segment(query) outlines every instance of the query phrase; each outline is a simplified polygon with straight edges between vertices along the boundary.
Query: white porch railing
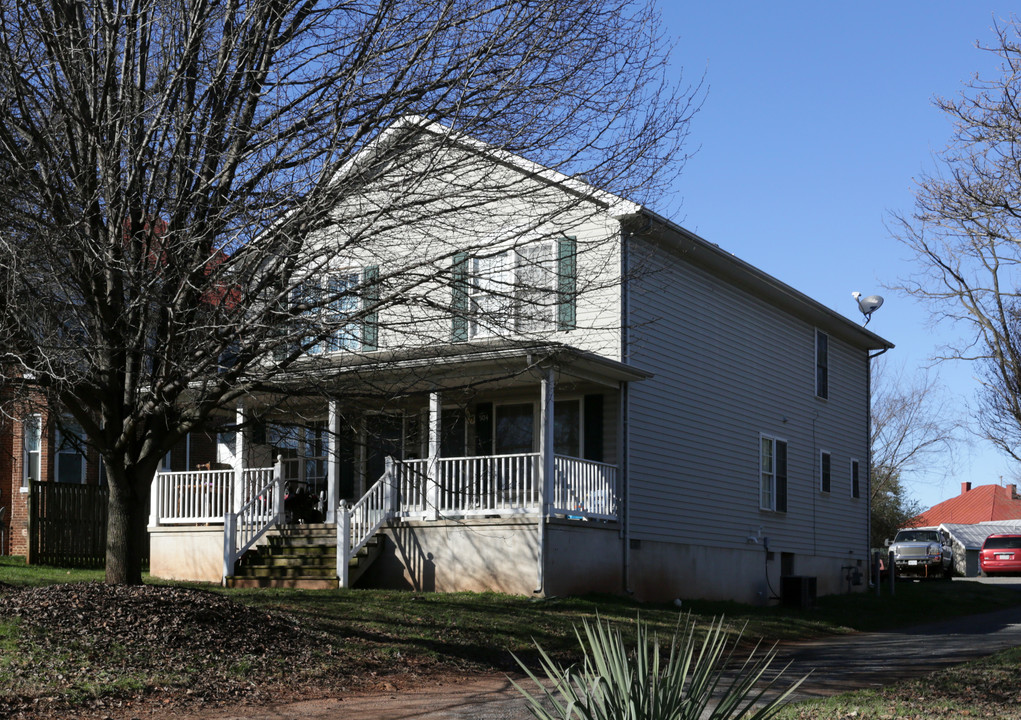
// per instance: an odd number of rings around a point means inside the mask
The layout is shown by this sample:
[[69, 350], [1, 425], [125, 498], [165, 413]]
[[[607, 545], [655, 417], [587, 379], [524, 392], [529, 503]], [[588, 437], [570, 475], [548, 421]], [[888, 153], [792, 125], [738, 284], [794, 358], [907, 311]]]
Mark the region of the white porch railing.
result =
[[282, 522], [284, 514], [284, 482], [281, 458], [275, 467], [268, 469], [260, 469], [261, 483], [252, 488], [251, 495], [241, 506], [238, 512], [227, 512], [224, 516], [224, 539], [223, 578], [233, 575], [237, 561], [273, 526]]
[[394, 481], [393, 460], [387, 456], [385, 474], [349, 509], [343, 500], [337, 513], [339, 520], [337, 524], [337, 575], [342, 588], [349, 587], [349, 572], [350, 562], [384, 524], [396, 515], [398, 507], [398, 495]]
[[550, 513], [586, 519], [617, 520], [617, 466], [604, 463], [563, 456], [555, 456], [554, 461], [555, 475], [552, 490]]
[[[177, 472], [158, 472], [153, 480], [150, 498], [150, 525], [195, 524], [215, 524], [224, 522], [225, 515], [233, 510], [236, 496], [235, 487], [236, 475], [233, 469]], [[255, 488], [261, 486], [274, 473], [272, 468], [246, 468], [242, 475], [241, 502], [245, 502], [252, 497]]]
[[542, 491], [535, 479], [539, 477], [537, 452], [513, 455], [446, 458], [437, 459], [433, 468], [434, 482], [430, 482], [430, 460], [417, 460], [395, 463], [395, 469], [401, 500], [399, 514], [405, 517], [466, 517], [484, 515], [514, 514], [538, 511]]

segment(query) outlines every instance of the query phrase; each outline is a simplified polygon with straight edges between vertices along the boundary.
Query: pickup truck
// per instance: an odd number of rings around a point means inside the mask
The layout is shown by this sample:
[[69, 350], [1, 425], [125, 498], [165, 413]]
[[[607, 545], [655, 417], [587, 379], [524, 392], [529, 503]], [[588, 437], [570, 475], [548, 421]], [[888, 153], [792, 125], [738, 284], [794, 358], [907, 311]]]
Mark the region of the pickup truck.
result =
[[952, 550], [948, 535], [937, 529], [927, 529], [910, 528], [899, 530], [893, 540], [886, 543], [892, 552], [897, 574], [901, 576], [936, 577], [949, 579], [953, 572]]

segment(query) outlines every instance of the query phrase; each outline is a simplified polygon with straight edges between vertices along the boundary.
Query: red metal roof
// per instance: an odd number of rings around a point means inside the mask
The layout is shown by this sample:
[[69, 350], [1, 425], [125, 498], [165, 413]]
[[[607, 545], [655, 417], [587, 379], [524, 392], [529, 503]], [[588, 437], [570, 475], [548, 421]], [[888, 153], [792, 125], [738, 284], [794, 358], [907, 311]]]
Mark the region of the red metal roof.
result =
[[939, 503], [912, 520], [911, 525], [918, 527], [937, 526], [942, 523], [972, 524], [983, 522], [1021, 519], [1021, 498], [1017, 493], [1016, 486], [986, 485], [970, 488], [970, 483], [962, 483], [962, 494]]

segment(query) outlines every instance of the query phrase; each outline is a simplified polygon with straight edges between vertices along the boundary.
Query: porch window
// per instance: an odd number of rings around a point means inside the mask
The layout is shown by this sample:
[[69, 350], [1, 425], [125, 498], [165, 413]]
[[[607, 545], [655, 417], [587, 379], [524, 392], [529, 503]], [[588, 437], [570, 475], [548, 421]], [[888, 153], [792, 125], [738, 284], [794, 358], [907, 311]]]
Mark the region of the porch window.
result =
[[554, 402], [554, 453], [575, 457], [581, 457], [581, 409], [579, 400], [564, 400]]
[[760, 438], [760, 508], [764, 510], [771, 510], [779, 512], [787, 512], [787, 441], [763, 435]]
[[58, 428], [56, 437], [57, 441], [57, 448], [55, 462], [55, 478], [57, 482], [83, 484], [85, 480], [85, 457], [82, 451], [82, 430], [74, 423], [65, 419], [65, 429]]
[[23, 486], [27, 487], [29, 478], [36, 480], [41, 480], [42, 415], [34, 414], [24, 419], [23, 424]]
[[499, 455], [506, 454], [519, 454], [533, 452], [534, 424], [534, 409], [531, 403], [525, 404], [503, 405], [496, 406], [495, 441], [495, 453]]

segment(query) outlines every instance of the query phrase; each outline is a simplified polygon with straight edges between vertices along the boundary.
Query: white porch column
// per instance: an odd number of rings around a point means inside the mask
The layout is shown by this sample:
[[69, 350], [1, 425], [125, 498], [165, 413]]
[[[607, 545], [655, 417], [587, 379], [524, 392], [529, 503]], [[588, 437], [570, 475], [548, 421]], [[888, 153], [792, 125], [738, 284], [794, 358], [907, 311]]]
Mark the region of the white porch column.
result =
[[238, 514], [245, 501], [244, 494], [244, 470], [246, 446], [246, 432], [244, 428], [245, 415], [243, 402], [239, 402], [236, 409], [236, 419], [234, 465], [234, 487], [232, 511]]
[[535, 593], [544, 593], [544, 578], [546, 547], [546, 525], [553, 499], [554, 459], [554, 377], [552, 368], [545, 368], [541, 382], [540, 415], [539, 481], [542, 490], [538, 523], [537, 586]]
[[439, 516], [440, 493], [437, 463], [440, 455], [442, 425], [441, 421], [442, 413], [442, 397], [440, 393], [435, 391], [430, 393], [429, 400], [429, 451], [427, 467], [427, 506], [426, 515], [427, 519], [436, 520]]
[[328, 405], [328, 416], [327, 439], [328, 446], [327, 469], [326, 523], [332, 523], [337, 522], [336, 512], [339, 500], [340, 460], [339, 450], [340, 434], [340, 421], [336, 400], [331, 398]]
[[555, 467], [554, 462], [554, 378], [552, 368], [546, 368], [541, 383], [540, 422], [540, 462], [542, 497], [541, 502], [541, 514], [544, 518], [549, 516], [551, 506], [554, 500], [553, 496]]

